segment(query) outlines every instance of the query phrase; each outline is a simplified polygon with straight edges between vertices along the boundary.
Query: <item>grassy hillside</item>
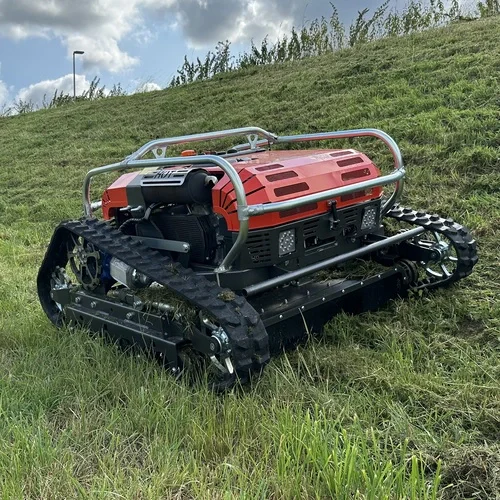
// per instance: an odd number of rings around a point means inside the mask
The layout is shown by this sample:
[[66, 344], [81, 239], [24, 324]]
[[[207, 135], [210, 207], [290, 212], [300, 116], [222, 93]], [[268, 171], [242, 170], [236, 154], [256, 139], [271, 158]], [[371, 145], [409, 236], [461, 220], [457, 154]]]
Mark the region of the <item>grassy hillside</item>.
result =
[[[223, 75], [211, 81], [170, 90], [63, 107], [0, 120], [0, 455], [0, 494], [4, 498], [305, 498], [496, 498], [500, 489], [500, 262], [498, 248], [500, 237], [500, 19], [494, 17], [400, 39], [385, 40], [311, 60]], [[354, 317], [336, 316], [321, 338], [273, 360], [257, 385], [244, 391], [218, 398], [203, 387], [190, 388], [176, 383], [152, 362], [129, 356], [80, 332], [56, 331], [41, 312], [35, 292], [35, 276], [49, 238], [57, 221], [81, 215], [81, 180], [89, 168], [119, 160], [149, 139], [253, 124], [283, 134], [363, 127], [382, 128], [400, 143], [409, 175], [403, 203], [449, 216], [472, 228], [479, 243], [480, 259], [474, 274], [453, 288], [390, 304], [379, 312]], [[383, 148], [370, 140], [353, 143], [388, 167], [390, 160]]]

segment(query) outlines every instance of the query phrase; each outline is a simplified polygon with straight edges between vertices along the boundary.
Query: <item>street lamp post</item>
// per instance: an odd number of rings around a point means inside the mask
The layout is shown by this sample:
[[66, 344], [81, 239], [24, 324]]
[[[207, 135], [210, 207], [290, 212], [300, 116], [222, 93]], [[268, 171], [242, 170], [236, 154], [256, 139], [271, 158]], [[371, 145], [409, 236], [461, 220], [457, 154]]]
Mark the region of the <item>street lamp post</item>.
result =
[[76, 98], [76, 85], [75, 66], [75, 54], [81, 55], [84, 54], [84, 51], [73, 51], [73, 84], [74, 94], [74, 98]]

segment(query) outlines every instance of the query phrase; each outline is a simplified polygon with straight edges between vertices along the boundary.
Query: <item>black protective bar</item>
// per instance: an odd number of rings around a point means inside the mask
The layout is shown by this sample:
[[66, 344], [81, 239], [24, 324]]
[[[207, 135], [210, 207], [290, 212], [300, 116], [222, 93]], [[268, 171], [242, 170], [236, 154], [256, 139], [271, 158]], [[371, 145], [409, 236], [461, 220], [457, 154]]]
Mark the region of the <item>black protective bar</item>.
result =
[[308, 266], [247, 287], [243, 291], [246, 296], [252, 296], [276, 287], [290, 282], [332, 266], [340, 264], [382, 249], [409, 239], [425, 231], [425, 227], [418, 227], [384, 239], [357, 249]]

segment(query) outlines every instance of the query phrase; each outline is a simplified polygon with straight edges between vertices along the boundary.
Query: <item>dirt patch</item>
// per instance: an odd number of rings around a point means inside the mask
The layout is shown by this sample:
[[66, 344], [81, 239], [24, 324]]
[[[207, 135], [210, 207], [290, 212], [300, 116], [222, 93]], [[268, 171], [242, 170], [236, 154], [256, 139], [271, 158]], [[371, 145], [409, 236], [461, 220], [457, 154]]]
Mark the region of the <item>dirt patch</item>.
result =
[[490, 500], [500, 498], [500, 448], [475, 447], [453, 450], [447, 458], [443, 457], [443, 464], [441, 484], [444, 499], [464, 499], [468, 498]]
[[464, 319], [459, 322], [457, 329], [457, 336], [464, 338], [476, 337], [483, 334], [485, 327], [484, 323], [480, 320], [472, 319]]

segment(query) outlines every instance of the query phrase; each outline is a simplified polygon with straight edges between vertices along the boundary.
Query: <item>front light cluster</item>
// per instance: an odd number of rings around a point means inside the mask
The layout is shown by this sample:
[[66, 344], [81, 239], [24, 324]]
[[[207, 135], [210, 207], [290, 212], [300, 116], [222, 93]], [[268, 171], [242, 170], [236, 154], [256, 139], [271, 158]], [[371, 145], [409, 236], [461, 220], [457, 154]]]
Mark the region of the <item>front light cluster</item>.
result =
[[290, 230], [283, 231], [279, 233], [279, 258], [287, 254], [291, 253], [295, 251], [296, 247], [295, 228]]
[[369, 206], [364, 209], [361, 226], [362, 231], [376, 228], [377, 224], [377, 206]]

